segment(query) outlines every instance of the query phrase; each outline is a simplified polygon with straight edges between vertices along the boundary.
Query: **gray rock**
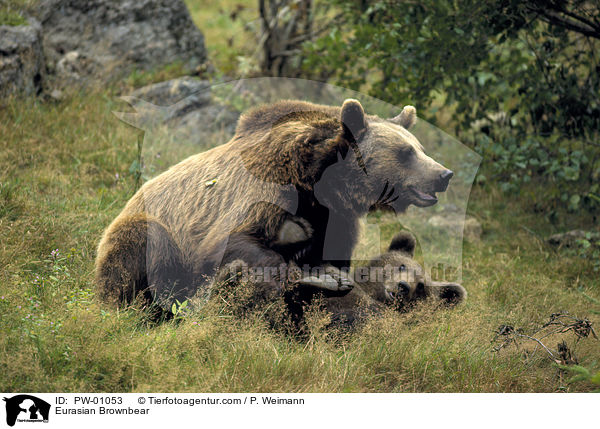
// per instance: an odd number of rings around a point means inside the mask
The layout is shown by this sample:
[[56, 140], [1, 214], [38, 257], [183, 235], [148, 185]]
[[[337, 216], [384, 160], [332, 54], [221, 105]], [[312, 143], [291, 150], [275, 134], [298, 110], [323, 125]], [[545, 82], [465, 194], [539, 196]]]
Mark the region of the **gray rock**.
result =
[[574, 230], [563, 233], [555, 234], [547, 238], [548, 243], [555, 246], [564, 247], [572, 247], [576, 245], [578, 240], [586, 238], [586, 231], [580, 230]]
[[29, 19], [29, 25], [15, 26], [0, 26], [0, 96], [4, 97], [10, 94], [38, 95], [42, 90], [45, 77], [45, 68], [41, 40], [41, 26], [35, 19]]
[[153, 104], [161, 106], [169, 106], [166, 120], [170, 120], [180, 118], [186, 114], [209, 104], [211, 99], [210, 86], [210, 82], [203, 80], [195, 79], [191, 77], [180, 78], [158, 83], [140, 88], [136, 90], [130, 95]]
[[61, 77], [61, 86], [82, 85], [86, 83], [88, 77], [94, 75], [100, 69], [100, 65], [88, 57], [84, 54], [81, 54], [77, 51], [70, 51], [61, 58], [56, 65], [56, 75]]
[[190, 71], [207, 61], [203, 35], [194, 24], [185, 5], [181, 0], [43, 0], [35, 12], [43, 28], [43, 47], [49, 71], [56, 73], [56, 86], [60, 87], [85, 82], [104, 82], [108, 79], [118, 77], [134, 69], [149, 70], [181, 60]]
[[212, 103], [201, 108], [190, 112], [181, 118], [177, 126], [185, 130], [188, 130], [188, 134], [192, 136], [199, 133], [212, 133], [219, 132], [231, 137], [234, 133], [240, 113], [233, 110], [226, 106], [219, 103]]
[[133, 115], [126, 113], [120, 116], [124, 121], [139, 128], [152, 133], [159, 129], [167, 133], [179, 144], [195, 146], [202, 148], [226, 141], [233, 135], [240, 113], [221, 103], [211, 97], [210, 82], [187, 76], [151, 85], [137, 89], [130, 96], [122, 98], [131, 103], [135, 110]]
[[63, 96], [64, 98], [62, 91], [61, 91], [57, 89], [53, 89], [49, 95], [52, 100], [59, 101], [63, 100]]

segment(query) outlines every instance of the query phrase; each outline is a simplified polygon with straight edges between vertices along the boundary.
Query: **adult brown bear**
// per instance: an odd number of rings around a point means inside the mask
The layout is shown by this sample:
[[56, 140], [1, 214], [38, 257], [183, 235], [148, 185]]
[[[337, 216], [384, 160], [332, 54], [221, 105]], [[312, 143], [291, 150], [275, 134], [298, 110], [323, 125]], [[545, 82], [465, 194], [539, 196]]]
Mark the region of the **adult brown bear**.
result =
[[[446, 191], [452, 172], [426, 155], [417, 139], [407, 131], [416, 121], [416, 110], [409, 105], [395, 118], [387, 120], [365, 114], [359, 101], [347, 99], [340, 108], [297, 101], [284, 101], [256, 108], [241, 117], [234, 136], [230, 142], [186, 159], [143, 185], [105, 232], [99, 244], [96, 263], [96, 282], [101, 298], [115, 304], [130, 302], [138, 296], [167, 306], [174, 299], [184, 300], [209, 281], [219, 267], [235, 260], [241, 260], [251, 267], [266, 269], [257, 289], [257, 299], [270, 299], [292, 289], [322, 287], [329, 295], [344, 294], [353, 286], [340, 269], [348, 266], [358, 233], [358, 219], [374, 207], [386, 205], [401, 213], [410, 205], [429, 206], [438, 202], [435, 193]], [[292, 260], [296, 266], [327, 266], [328, 275], [337, 279], [337, 285], [317, 279], [288, 279], [286, 268]], [[305, 219], [311, 230], [307, 240], [278, 240], [278, 234], [290, 216]]]

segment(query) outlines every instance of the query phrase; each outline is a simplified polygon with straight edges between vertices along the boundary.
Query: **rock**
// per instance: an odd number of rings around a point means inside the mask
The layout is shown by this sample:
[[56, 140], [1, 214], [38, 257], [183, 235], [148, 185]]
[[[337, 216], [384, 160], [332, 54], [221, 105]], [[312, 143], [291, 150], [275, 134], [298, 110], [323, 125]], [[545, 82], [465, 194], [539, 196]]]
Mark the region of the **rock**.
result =
[[578, 240], [585, 239], [587, 234], [586, 231], [580, 230], [573, 230], [563, 233], [555, 234], [547, 238], [547, 242], [552, 245], [562, 247], [572, 247], [576, 245]]
[[210, 82], [193, 78], [188, 76], [151, 85], [135, 90], [130, 97], [123, 97], [126, 101], [130, 102], [135, 109], [135, 114], [126, 113], [118, 115], [122, 120], [141, 129], [152, 133], [160, 128], [167, 131], [172, 138], [180, 144], [204, 147], [215, 140], [225, 141], [233, 135], [240, 113], [217, 101], [211, 97]]
[[38, 95], [42, 90], [45, 78], [45, 69], [41, 38], [41, 26], [35, 19], [29, 19], [29, 25], [15, 26], [0, 25], [0, 96], [3, 97], [12, 94]]
[[51, 91], [49, 95], [51, 99], [57, 101], [61, 101], [63, 98], [63, 92], [57, 89], [55, 89]]
[[55, 73], [56, 86], [65, 87], [74, 83], [93, 82], [104, 83], [108, 79], [122, 76], [133, 69], [150, 70], [160, 66], [180, 61], [191, 71], [207, 61], [203, 35], [194, 24], [185, 5], [181, 0], [43, 0], [35, 12], [43, 28], [43, 48], [49, 70]]
[[434, 215], [428, 220], [428, 224], [436, 228], [447, 229], [457, 231], [462, 227], [463, 231], [463, 238], [470, 242], [476, 242], [480, 240], [482, 233], [482, 227], [479, 221], [472, 216], [467, 215], [463, 217], [460, 213], [450, 211]]
[[181, 129], [189, 130], [189, 134], [193, 135], [199, 132], [205, 132], [210, 130], [211, 133], [220, 132], [231, 137], [234, 133], [240, 113], [234, 111], [228, 107], [222, 104], [213, 102], [213, 103], [205, 106], [197, 110], [192, 111], [181, 118], [178, 124]]
[[85, 84], [88, 77], [94, 75], [101, 66], [93, 60], [89, 58], [84, 54], [81, 54], [77, 51], [70, 51], [61, 58], [56, 65], [56, 75], [61, 77], [60, 78], [62, 86], [81, 85]]
[[196, 79], [189, 77], [183, 77], [143, 87], [136, 90], [131, 94], [132, 96], [159, 106], [169, 106], [166, 120], [170, 120], [181, 117], [186, 114], [209, 104], [211, 99], [210, 86], [209, 81]]

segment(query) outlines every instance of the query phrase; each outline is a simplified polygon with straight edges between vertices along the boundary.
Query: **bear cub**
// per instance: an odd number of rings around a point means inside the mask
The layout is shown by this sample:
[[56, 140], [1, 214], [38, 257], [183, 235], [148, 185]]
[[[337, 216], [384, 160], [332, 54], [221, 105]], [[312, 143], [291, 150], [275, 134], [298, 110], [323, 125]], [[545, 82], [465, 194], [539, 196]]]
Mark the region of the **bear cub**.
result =
[[[296, 289], [286, 300], [286, 310], [297, 328], [301, 328], [305, 308], [318, 300], [320, 307], [331, 315], [331, 326], [351, 327], [361, 320], [380, 313], [388, 307], [401, 312], [408, 311], [415, 303], [428, 299], [436, 299], [446, 306], [453, 306], [465, 300], [468, 294], [464, 287], [456, 283], [433, 281], [414, 259], [416, 241], [410, 233], [403, 231], [394, 236], [386, 252], [364, 264], [356, 266], [352, 275], [346, 271], [347, 277], [340, 278], [340, 274], [344, 277], [344, 270], [328, 269], [327, 265], [317, 276], [311, 272], [304, 272], [297, 266], [297, 278], [292, 280], [313, 287]], [[277, 237], [273, 245], [294, 253], [302, 253], [310, 239], [312, 228], [306, 220], [295, 216], [289, 216], [278, 231]], [[238, 280], [241, 270], [249, 268], [239, 259], [225, 267], [212, 285], [213, 291], [222, 287], [224, 278]], [[340, 281], [344, 283], [354, 283], [354, 288], [344, 296], [324, 296], [323, 291], [336, 288]], [[292, 264], [296, 258], [292, 257]]]
[[453, 306], [464, 301], [468, 295], [465, 288], [458, 283], [432, 281], [421, 265], [414, 260], [414, 252], [416, 243], [414, 237], [407, 232], [400, 232], [392, 240], [386, 252], [363, 265], [355, 266], [354, 273], [355, 288], [345, 296], [322, 299], [324, 309], [331, 314], [332, 324], [336, 325], [351, 326], [362, 319], [379, 313], [386, 308], [392, 308], [400, 312], [408, 311], [415, 303], [428, 299], [434, 299], [440, 301], [442, 305]]

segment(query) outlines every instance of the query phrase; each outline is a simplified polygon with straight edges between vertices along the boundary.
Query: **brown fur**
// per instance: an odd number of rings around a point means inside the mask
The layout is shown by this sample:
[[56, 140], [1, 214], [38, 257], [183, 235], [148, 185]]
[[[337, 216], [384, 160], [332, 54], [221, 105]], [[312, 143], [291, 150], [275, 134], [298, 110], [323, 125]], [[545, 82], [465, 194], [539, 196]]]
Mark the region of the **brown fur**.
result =
[[[443, 305], [454, 305], [466, 300], [467, 291], [459, 284], [433, 281], [427, 276], [421, 266], [413, 259], [415, 244], [414, 238], [406, 232], [401, 232], [394, 237], [387, 252], [372, 260], [367, 264], [356, 267], [355, 272], [356, 285], [350, 293], [343, 297], [334, 297], [321, 300], [324, 309], [331, 314], [331, 320], [334, 325], [350, 326], [370, 315], [375, 315], [382, 312], [386, 308], [393, 308], [400, 311], [407, 311], [414, 303], [430, 298], [439, 299]], [[399, 277], [385, 275], [379, 278], [374, 278], [367, 275], [375, 267], [383, 268], [385, 267], [397, 269], [402, 266], [406, 268]]]
[[[254, 109], [240, 119], [235, 136], [226, 144], [188, 158], [143, 185], [105, 232], [100, 242], [96, 262], [96, 281], [101, 297], [112, 303], [130, 302], [140, 291], [153, 300], [172, 290], [173, 298], [187, 296], [200, 285], [206, 284], [219, 266], [240, 259], [250, 266], [278, 266], [290, 262], [284, 252], [271, 246], [284, 220], [293, 215], [303, 218], [312, 226], [311, 250], [295, 263], [319, 266], [328, 261], [323, 248], [332, 232], [338, 257], [330, 264], [347, 267], [358, 235], [358, 219], [377, 203], [381, 190], [391, 181], [399, 197], [394, 208], [401, 212], [410, 204], [423, 204], [405, 187], [416, 186], [430, 193], [443, 188], [436, 184], [443, 167], [424, 155], [417, 140], [402, 127], [375, 117], [365, 115], [358, 101], [348, 99], [341, 108], [294, 101], [285, 101]], [[263, 288], [277, 295], [288, 287], [285, 278], [268, 280]]]
[[[121, 217], [106, 234], [105, 239], [115, 245], [101, 247], [97, 258], [105, 262], [98, 267], [97, 278], [103, 281], [99, 289], [101, 298], [115, 304], [132, 301], [135, 297], [137, 291], [143, 291], [148, 300], [155, 301], [172, 295], [170, 288], [175, 284], [189, 284], [190, 280], [188, 276], [189, 270], [185, 265], [184, 258], [181, 251], [165, 227], [159, 220], [143, 214], [137, 214], [126, 217]], [[182, 299], [190, 290], [179, 289], [175, 298]], [[123, 255], [129, 256], [124, 259]]]
[[320, 113], [331, 119], [340, 117], [341, 108], [337, 106], [327, 106], [296, 100], [283, 100], [271, 105], [263, 105], [253, 109], [241, 116], [236, 127], [236, 136], [245, 137], [255, 133], [268, 133], [274, 125], [283, 122], [283, 118], [295, 117], [300, 122], [310, 122], [310, 118], [316, 113]]

